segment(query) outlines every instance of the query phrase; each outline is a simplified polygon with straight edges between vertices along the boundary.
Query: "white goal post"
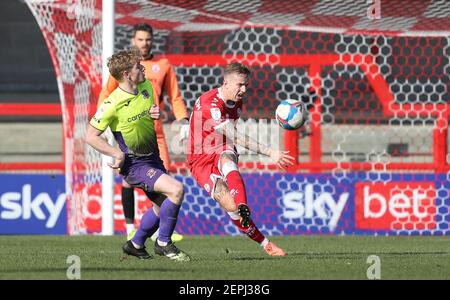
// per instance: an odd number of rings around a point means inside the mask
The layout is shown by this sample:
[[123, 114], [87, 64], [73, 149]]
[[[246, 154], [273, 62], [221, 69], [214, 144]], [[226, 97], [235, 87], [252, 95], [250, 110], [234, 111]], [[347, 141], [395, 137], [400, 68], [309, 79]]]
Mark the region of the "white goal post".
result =
[[[102, 154], [102, 231], [102, 235], [114, 235], [114, 172], [108, 165], [108, 163], [113, 163], [113, 158]], [[114, 50], [115, 18], [115, 0], [102, 0], [102, 81], [104, 86], [107, 82], [109, 75], [107, 64], [107, 59], [113, 54]], [[109, 128], [104, 134], [110, 144], [114, 145], [114, 138]]]

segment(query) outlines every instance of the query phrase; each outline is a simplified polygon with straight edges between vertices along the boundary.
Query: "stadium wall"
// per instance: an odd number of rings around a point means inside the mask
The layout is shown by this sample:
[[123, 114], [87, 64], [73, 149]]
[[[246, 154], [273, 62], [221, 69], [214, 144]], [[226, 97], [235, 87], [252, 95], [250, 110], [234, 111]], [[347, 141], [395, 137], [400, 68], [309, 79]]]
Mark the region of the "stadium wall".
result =
[[[383, 174], [353, 173], [341, 178], [335, 174], [313, 174], [264, 173], [243, 175], [247, 188], [249, 202], [254, 220], [266, 235], [308, 235], [312, 234], [341, 235], [450, 235], [449, 225], [450, 221], [450, 179], [448, 174]], [[65, 179], [63, 175], [29, 174], [0, 174], [0, 234], [67, 234], [67, 216], [65, 196]], [[183, 234], [194, 235], [235, 235], [239, 234], [224, 211], [200, 188], [191, 176], [177, 176], [185, 184], [186, 194], [176, 230]], [[89, 198], [86, 223], [89, 233], [101, 233], [101, 198], [93, 196]], [[124, 222], [120, 198], [120, 187], [118, 183], [115, 188], [115, 233], [124, 233]], [[137, 216], [138, 220], [148, 207], [149, 203], [144, 194], [137, 190]], [[390, 179], [386, 184], [380, 181]], [[95, 190], [101, 186], [94, 186]]]
[[58, 90], [56, 82], [56, 76], [44, 38], [36, 21], [24, 1], [14, 0], [4, 0], [0, 2], [0, 39], [2, 43], [2, 47], [0, 47], [0, 86], [0, 93], [10, 93], [8, 101], [14, 100], [12, 96], [16, 93], [28, 93], [27, 102], [45, 102], [50, 101], [59, 102], [57, 98], [47, 100], [43, 100], [36, 93], [51, 93], [51, 96], [56, 95]]

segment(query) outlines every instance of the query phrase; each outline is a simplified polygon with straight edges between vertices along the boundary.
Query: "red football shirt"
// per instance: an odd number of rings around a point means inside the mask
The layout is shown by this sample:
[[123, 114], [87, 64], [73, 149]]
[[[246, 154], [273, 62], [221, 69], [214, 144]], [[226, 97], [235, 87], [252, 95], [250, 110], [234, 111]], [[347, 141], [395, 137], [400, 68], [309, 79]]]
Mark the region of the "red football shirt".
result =
[[190, 165], [201, 161], [210, 160], [211, 156], [222, 153], [227, 150], [236, 151], [234, 143], [224, 135], [215, 130], [230, 122], [234, 124], [239, 119], [242, 107], [242, 101], [234, 102], [231, 101], [225, 102], [220, 92], [220, 88], [216, 88], [205, 93], [197, 99], [192, 112], [190, 120], [190, 134], [187, 159]]

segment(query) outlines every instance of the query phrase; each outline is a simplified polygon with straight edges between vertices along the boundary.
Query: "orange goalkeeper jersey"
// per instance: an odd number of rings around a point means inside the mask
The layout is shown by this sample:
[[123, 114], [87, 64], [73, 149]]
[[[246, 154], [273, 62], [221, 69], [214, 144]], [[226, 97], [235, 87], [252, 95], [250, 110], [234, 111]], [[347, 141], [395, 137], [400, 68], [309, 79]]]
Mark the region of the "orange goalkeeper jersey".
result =
[[[159, 106], [161, 111], [164, 111], [164, 106], [162, 94], [163, 89], [167, 93], [171, 102], [173, 112], [176, 119], [177, 120], [188, 118], [186, 106], [181, 96], [176, 76], [172, 66], [166, 58], [153, 58], [150, 60], [144, 60], [140, 62], [145, 68], [145, 76], [151, 83], [153, 87], [155, 103]], [[110, 75], [108, 79], [107, 84], [103, 87], [99, 97], [99, 106], [118, 86], [118, 82]]]

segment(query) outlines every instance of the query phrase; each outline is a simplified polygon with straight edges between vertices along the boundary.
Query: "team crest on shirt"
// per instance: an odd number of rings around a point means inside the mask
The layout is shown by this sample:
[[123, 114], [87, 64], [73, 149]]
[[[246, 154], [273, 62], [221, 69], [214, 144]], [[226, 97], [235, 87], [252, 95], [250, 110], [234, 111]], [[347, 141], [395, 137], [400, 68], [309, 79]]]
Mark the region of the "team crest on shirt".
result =
[[159, 65], [156, 64], [152, 66], [152, 70], [154, 73], [158, 73], [160, 70], [160, 69]]
[[152, 168], [150, 168], [147, 173], [146, 175], [151, 179], [156, 175], [156, 170]]
[[214, 120], [219, 121], [221, 120], [221, 112], [219, 108], [212, 108], [210, 109], [211, 115], [211, 116]]
[[144, 97], [144, 99], [148, 99], [149, 98], [149, 94], [147, 90], [143, 90], [142, 93], [142, 94]]

